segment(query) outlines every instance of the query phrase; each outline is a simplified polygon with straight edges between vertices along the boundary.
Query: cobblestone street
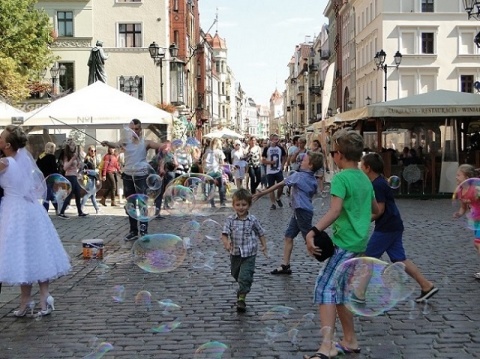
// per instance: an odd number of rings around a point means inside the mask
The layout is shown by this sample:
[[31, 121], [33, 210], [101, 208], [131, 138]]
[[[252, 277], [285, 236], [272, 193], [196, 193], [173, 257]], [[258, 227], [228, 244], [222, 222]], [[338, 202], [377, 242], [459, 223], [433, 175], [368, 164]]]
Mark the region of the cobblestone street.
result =
[[[128, 230], [128, 222], [121, 207], [103, 207], [99, 215], [92, 214], [85, 218], [73, 216], [67, 221], [51, 215], [65, 247], [72, 256], [73, 269], [71, 274], [51, 283], [51, 293], [55, 298], [55, 312], [39, 321], [31, 318], [15, 318], [12, 313], [18, 304], [19, 288], [5, 286], [0, 296], [0, 358], [81, 358], [89, 354], [94, 346], [104, 341], [112, 344], [113, 348], [103, 358], [193, 358], [196, 348], [210, 341], [217, 341], [229, 346], [221, 358], [301, 358], [316, 351], [320, 340], [318, 314], [311, 300], [314, 281], [320, 264], [306, 255], [303, 240], [297, 238], [293, 256], [291, 276], [272, 276], [269, 272], [280, 263], [283, 247], [283, 233], [291, 212], [284, 197], [285, 208], [270, 211], [268, 198], [261, 198], [252, 208], [252, 213], [259, 217], [267, 232], [267, 241], [274, 243], [268, 259], [259, 254], [253, 288], [247, 299], [247, 312], [241, 315], [236, 312], [235, 284], [229, 273], [229, 259], [220, 241], [206, 240], [189, 250], [184, 263], [173, 272], [157, 274], [147, 273], [131, 262], [130, 252], [133, 242], [124, 242], [123, 238]], [[480, 357], [480, 312], [478, 305], [480, 281], [473, 279], [473, 273], [480, 271], [480, 262], [472, 247], [473, 234], [462, 223], [451, 218], [455, 208], [447, 199], [430, 200], [398, 199], [398, 204], [405, 223], [404, 241], [408, 256], [418, 265], [422, 272], [440, 288], [440, 292], [426, 305], [412, 307], [412, 301], [402, 302], [386, 314], [376, 317], [356, 317], [356, 328], [362, 352], [350, 358], [467, 358]], [[276, 306], [285, 306], [293, 308], [278, 324], [299, 330], [293, 339], [286, 334], [267, 342], [265, 314]], [[102, 238], [105, 242], [104, 261], [84, 260], [81, 254], [81, 239]], [[148, 233], [178, 233], [181, 226], [188, 219], [168, 217], [162, 220], [152, 220]], [[213, 269], [198, 267], [198, 251], [205, 253], [215, 252]], [[135, 304], [135, 296], [141, 289], [152, 293], [152, 308]], [[178, 310], [165, 312], [156, 302], [168, 298], [182, 307]], [[156, 333], [151, 328], [177, 320], [181, 323], [177, 328], [163, 333]], [[115, 285], [124, 285], [126, 296], [123, 302], [117, 303], [112, 300]], [[224, 215], [214, 215], [213, 219], [223, 224]], [[35, 298], [38, 302], [38, 286], [34, 286]], [[326, 210], [325, 206], [316, 215], [316, 219]], [[314, 313], [313, 323], [305, 320]], [[229, 213], [232, 209], [223, 209], [223, 213]]]

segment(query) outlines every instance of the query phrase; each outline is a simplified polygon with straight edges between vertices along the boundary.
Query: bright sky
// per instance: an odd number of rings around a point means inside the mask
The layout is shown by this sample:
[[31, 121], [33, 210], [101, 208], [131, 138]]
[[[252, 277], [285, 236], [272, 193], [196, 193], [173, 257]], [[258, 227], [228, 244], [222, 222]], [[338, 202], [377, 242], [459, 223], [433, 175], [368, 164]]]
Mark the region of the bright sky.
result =
[[199, 0], [200, 19], [202, 30], [207, 31], [213, 23], [218, 8], [218, 23], [214, 25], [210, 32], [213, 36], [218, 28], [219, 36], [226, 40], [228, 49], [228, 66], [232, 69], [237, 82], [241, 83], [242, 88], [257, 104], [268, 105], [270, 97], [276, 87], [281, 94], [285, 87], [284, 83], [289, 74], [287, 66], [294, 52], [296, 45], [308, 41], [313, 41], [314, 36], [319, 34], [321, 27], [328, 21], [323, 15], [328, 0]]

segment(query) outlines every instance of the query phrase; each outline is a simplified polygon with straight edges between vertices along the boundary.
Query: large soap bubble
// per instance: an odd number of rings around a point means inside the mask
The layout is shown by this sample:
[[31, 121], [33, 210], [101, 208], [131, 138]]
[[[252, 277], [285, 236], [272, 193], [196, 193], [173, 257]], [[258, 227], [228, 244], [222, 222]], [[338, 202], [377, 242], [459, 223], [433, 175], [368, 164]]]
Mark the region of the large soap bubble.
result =
[[183, 263], [186, 255], [186, 249], [185, 249], [181, 238], [173, 234], [153, 234], [149, 235], [146, 235], [135, 241], [132, 250], [134, 258], [134, 263], [142, 269], [151, 273], [161, 273], [173, 271]]
[[79, 171], [77, 175], [78, 182], [80, 187], [85, 191], [87, 195], [93, 195], [97, 193], [101, 189], [102, 185], [102, 181], [101, 180], [100, 175], [97, 171], [92, 169], [84, 168]]
[[166, 207], [170, 214], [179, 216], [190, 215], [204, 215], [209, 213], [206, 209], [210, 207], [210, 201], [214, 198], [216, 191], [215, 181], [212, 177], [205, 174], [193, 173], [188, 173], [176, 178], [169, 183], [165, 190], [164, 199]]
[[407, 299], [413, 292], [415, 288], [415, 284], [405, 271], [403, 263], [398, 263], [390, 264], [375, 258], [365, 257], [358, 257], [346, 261], [338, 267], [335, 275], [337, 276], [339, 288], [343, 288], [343, 294], [346, 299], [345, 304], [349, 310], [358, 315], [365, 316], [377, 316], [391, 309], [400, 301]]
[[51, 189], [54, 200], [58, 205], [58, 209], [62, 208], [64, 202], [67, 197], [71, 192], [72, 188], [71, 182], [63, 176], [59, 174], [55, 173], [50, 175], [45, 178], [46, 185]]

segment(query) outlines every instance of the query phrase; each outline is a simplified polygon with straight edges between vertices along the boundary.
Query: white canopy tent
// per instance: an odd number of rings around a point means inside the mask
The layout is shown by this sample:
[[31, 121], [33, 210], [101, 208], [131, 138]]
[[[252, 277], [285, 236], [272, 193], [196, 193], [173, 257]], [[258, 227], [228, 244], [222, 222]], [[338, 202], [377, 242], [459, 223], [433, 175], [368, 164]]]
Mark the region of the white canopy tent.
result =
[[228, 139], [237, 139], [244, 138], [244, 136], [235, 132], [236, 131], [231, 130], [227, 128], [223, 128], [211, 132], [202, 137], [209, 139], [217, 138]]
[[25, 118], [26, 114], [22, 111], [11, 106], [4, 102], [3, 103], [0, 99], [0, 125], [1, 127], [5, 127], [15, 122], [13, 118]]
[[339, 114], [326, 120], [326, 127], [330, 126], [335, 123], [347, 122], [370, 118], [423, 118], [427, 117], [432, 118], [443, 118], [447, 117], [451, 118], [464, 117], [480, 117], [480, 94], [475, 94], [455, 91], [441, 90], [431, 92], [389, 101], [376, 103]]
[[24, 126], [33, 127], [64, 129], [74, 126], [86, 126], [99, 129], [119, 128], [120, 125], [129, 123], [132, 119], [137, 118], [145, 125], [155, 124], [166, 125], [171, 125], [175, 116], [150, 104], [133, 97], [110, 86], [100, 81], [98, 81], [90, 85], [55, 101], [41, 108], [26, 114]]

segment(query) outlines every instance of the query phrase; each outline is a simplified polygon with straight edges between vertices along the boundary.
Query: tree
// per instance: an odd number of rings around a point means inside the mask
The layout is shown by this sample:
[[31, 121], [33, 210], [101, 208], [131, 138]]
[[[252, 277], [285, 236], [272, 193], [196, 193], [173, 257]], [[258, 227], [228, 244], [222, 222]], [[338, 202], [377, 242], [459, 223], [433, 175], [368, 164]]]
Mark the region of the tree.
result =
[[36, 0], [0, 0], [0, 96], [5, 98], [10, 102], [15, 102], [27, 98], [30, 92], [29, 85], [32, 81], [38, 81], [40, 70], [48, 66], [54, 61], [54, 57], [48, 45], [53, 42], [52, 33], [52, 26], [49, 22], [49, 18], [44, 10], [35, 8]]

